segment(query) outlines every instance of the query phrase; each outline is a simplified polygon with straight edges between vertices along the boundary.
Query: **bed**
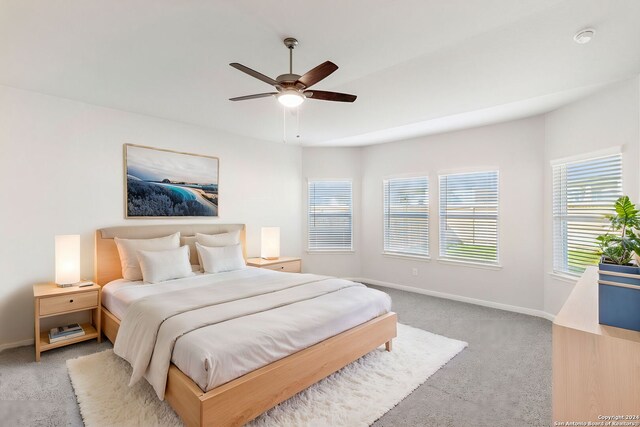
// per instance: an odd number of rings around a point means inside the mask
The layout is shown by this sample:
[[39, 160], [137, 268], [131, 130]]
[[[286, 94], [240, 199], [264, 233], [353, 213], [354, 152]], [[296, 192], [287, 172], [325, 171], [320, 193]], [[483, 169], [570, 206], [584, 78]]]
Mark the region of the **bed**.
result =
[[[276, 272], [251, 268], [235, 272], [196, 276], [156, 285], [141, 286], [123, 281], [115, 237], [139, 239], [159, 237], [178, 232], [189, 237], [197, 233], [216, 234], [239, 230], [245, 258], [245, 227], [241, 224], [183, 224], [174, 225], [115, 227], [98, 230], [96, 236], [95, 282], [102, 286], [109, 284], [103, 291], [102, 331], [114, 344], [121, 326], [121, 319], [136, 302], [149, 294], [191, 287], [217, 286], [216, 295], [223, 295], [223, 288], [235, 292], [253, 292], [239, 297], [244, 301], [274, 305], [262, 311], [257, 309], [245, 318], [233, 314], [222, 322], [179, 336], [172, 348], [171, 361], [162, 382], [149, 380], [158, 393], [164, 397], [187, 425], [200, 426], [210, 425], [223, 426], [242, 425], [269, 409], [383, 344], [390, 352], [392, 339], [396, 336], [396, 315], [380, 306], [358, 305], [360, 296], [369, 293], [361, 289], [359, 284], [339, 279], [310, 275]], [[247, 346], [248, 339], [218, 343], [216, 352], [206, 347], [207, 357], [202, 371], [202, 343], [209, 339], [209, 346], [215, 346], [214, 333], [231, 333], [245, 322], [260, 322], [274, 328], [286, 329], [289, 325], [281, 319], [302, 316], [309, 313], [309, 328], [293, 328], [287, 332], [288, 353], [282, 347], [282, 343], [270, 346], [275, 350], [270, 352], [258, 345], [256, 353]], [[313, 312], [312, 299], [316, 308], [323, 304], [335, 311], [346, 310], [349, 316], [336, 319], [324, 317], [323, 310]], [[284, 304], [273, 297], [277, 294], [281, 298], [288, 298], [296, 304]], [[233, 358], [238, 354], [252, 354], [244, 359]], [[337, 324], [349, 327], [336, 333]], [[225, 359], [232, 373], [222, 368]], [[121, 342], [125, 340], [125, 332], [121, 331]], [[233, 307], [233, 301], [222, 307]], [[252, 304], [241, 304], [245, 309]], [[212, 371], [211, 366], [221, 367]]]

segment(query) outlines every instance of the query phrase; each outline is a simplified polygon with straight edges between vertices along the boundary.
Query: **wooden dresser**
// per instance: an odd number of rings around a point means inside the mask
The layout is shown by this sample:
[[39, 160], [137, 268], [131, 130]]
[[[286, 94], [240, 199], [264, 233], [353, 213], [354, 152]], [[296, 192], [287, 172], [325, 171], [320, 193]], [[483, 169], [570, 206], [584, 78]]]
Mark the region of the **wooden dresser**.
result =
[[[598, 324], [598, 278], [597, 267], [589, 267], [580, 279], [553, 323], [553, 422], [603, 422], [602, 416], [640, 416], [640, 332]], [[640, 418], [622, 419], [617, 420], [640, 423]]]

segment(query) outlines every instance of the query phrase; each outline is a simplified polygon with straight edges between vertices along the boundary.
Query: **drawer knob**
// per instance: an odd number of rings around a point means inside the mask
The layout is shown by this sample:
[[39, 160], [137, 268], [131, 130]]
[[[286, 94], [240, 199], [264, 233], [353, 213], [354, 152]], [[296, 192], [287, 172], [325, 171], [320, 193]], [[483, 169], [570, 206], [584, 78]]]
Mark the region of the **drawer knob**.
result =
[[72, 303], [73, 303], [74, 300], [72, 299], [71, 298], [69, 302]]
[[284, 266], [279, 267], [282, 269], [284, 269]]

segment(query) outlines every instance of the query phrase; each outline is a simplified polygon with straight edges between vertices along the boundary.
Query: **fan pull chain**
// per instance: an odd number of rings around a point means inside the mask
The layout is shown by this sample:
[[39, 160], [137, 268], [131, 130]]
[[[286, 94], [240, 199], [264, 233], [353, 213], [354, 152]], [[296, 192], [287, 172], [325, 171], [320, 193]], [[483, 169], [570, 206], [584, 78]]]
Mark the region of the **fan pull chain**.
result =
[[283, 143], [287, 144], [286, 131], [286, 108], [282, 107], [283, 113]]
[[300, 138], [300, 116], [301, 112], [300, 107], [299, 105], [297, 108], [296, 106], [296, 138]]

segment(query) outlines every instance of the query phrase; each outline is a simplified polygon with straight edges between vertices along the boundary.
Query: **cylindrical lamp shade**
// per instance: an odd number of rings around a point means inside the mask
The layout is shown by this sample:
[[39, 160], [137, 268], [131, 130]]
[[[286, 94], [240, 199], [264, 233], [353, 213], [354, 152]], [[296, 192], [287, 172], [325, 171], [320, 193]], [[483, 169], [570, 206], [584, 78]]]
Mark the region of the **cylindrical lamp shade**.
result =
[[56, 284], [65, 285], [76, 283], [80, 281], [80, 235], [59, 235], [55, 237], [55, 278]]
[[261, 230], [261, 257], [264, 259], [278, 259], [280, 256], [280, 227], [263, 227]]

